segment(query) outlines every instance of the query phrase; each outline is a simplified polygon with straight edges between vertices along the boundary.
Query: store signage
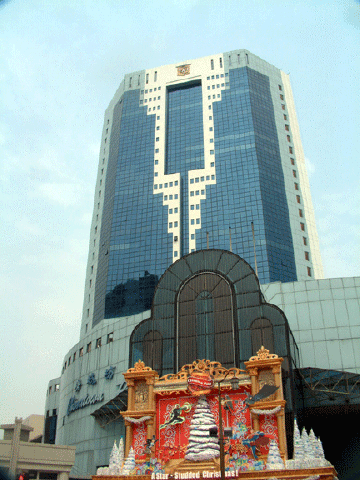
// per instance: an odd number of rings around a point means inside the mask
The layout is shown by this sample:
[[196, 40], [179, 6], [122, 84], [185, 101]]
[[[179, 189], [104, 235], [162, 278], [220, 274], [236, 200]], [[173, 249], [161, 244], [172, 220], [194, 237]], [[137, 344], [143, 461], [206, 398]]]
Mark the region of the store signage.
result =
[[104, 393], [100, 393], [102, 394], [97, 394], [91, 395], [87, 394], [84, 398], [78, 400], [74, 397], [71, 397], [67, 408], [67, 415], [69, 415], [73, 412], [79, 409], [86, 407], [86, 406], [95, 404], [104, 400]]
[[[214, 479], [221, 478], [221, 472], [207, 471], [203, 471], [201, 476], [200, 472], [194, 472], [190, 471], [188, 472], [175, 472], [172, 476], [173, 479], [178, 480], [186, 480], [209, 479]], [[151, 480], [169, 480], [170, 476], [169, 474], [157, 473], [153, 473], [151, 476]], [[225, 472], [225, 478], [238, 478], [239, 476], [240, 469], [233, 469]]]
[[213, 386], [213, 379], [208, 373], [204, 372], [194, 372], [188, 379], [188, 388], [190, 392], [194, 395], [198, 396], [202, 395], [206, 395], [210, 393]]

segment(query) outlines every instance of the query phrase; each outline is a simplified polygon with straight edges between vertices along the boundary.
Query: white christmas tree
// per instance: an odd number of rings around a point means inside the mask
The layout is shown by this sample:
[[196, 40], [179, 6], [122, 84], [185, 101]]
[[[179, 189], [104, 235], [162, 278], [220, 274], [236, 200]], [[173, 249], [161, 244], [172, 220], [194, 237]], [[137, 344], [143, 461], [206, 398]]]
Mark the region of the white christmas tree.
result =
[[123, 466], [124, 460], [124, 441], [122, 436], [119, 441], [118, 449], [119, 455], [119, 463], [122, 469]]
[[303, 443], [301, 439], [300, 432], [297, 423], [296, 419], [295, 417], [294, 424], [294, 438], [293, 442], [294, 444], [294, 453], [293, 457], [295, 461], [296, 460], [302, 459], [303, 455]]
[[269, 470], [281, 470], [285, 469], [284, 463], [281, 457], [279, 449], [276, 440], [272, 439], [270, 442], [269, 451], [266, 464], [266, 469]]
[[129, 475], [131, 471], [135, 468], [136, 464], [135, 459], [135, 453], [133, 447], [130, 448], [129, 454], [125, 461], [121, 474], [124, 475]]
[[305, 455], [304, 449], [303, 440], [300, 434], [300, 433], [296, 419], [294, 421], [294, 430], [293, 445], [294, 449], [293, 460], [287, 460], [286, 464], [287, 468], [301, 468], [303, 464]]
[[210, 429], [215, 429], [216, 425], [215, 420], [207, 401], [205, 397], [201, 396], [199, 399], [191, 421], [189, 441], [185, 457], [186, 460], [194, 461], [209, 460], [220, 456], [220, 447], [218, 443], [218, 438], [210, 436]]
[[314, 455], [313, 446], [309, 437], [306, 431], [305, 426], [302, 431], [301, 437], [303, 441], [305, 458], [305, 465], [308, 466], [312, 466], [314, 463]]
[[110, 455], [109, 464], [109, 474], [112, 475], [120, 475], [121, 471], [121, 466], [122, 462], [120, 461], [119, 452], [118, 448], [116, 444], [116, 440], [114, 440], [114, 444]]

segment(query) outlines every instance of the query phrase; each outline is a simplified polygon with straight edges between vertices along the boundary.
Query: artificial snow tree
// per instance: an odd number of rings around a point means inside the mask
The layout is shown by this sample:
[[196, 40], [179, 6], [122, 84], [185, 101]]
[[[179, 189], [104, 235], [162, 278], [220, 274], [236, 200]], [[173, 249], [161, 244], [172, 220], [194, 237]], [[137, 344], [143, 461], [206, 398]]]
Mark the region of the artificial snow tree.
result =
[[220, 448], [217, 437], [210, 436], [210, 429], [214, 430], [217, 428], [214, 417], [205, 396], [201, 396], [198, 401], [191, 421], [189, 441], [185, 457], [186, 460], [194, 461], [209, 460], [220, 456]]
[[129, 454], [125, 461], [121, 474], [124, 475], [130, 475], [131, 471], [135, 468], [136, 465], [135, 460], [135, 453], [133, 447], [130, 448]]
[[114, 444], [110, 455], [109, 464], [109, 474], [112, 475], [120, 475], [121, 472], [122, 462], [119, 455], [119, 451], [117, 446], [116, 444], [116, 440], [114, 440]]
[[122, 436], [119, 441], [118, 449], [119, 455], [119, 462], [122, 468], [124, 461], [124, 440]]
[[269, 470], [282, 470], [285, 468], [284, 463], [281, 457], [278, 445], [276, 441], [277, 440], [272, 439], [270, 442], [269, 451], [266, 464], [266, 469]]

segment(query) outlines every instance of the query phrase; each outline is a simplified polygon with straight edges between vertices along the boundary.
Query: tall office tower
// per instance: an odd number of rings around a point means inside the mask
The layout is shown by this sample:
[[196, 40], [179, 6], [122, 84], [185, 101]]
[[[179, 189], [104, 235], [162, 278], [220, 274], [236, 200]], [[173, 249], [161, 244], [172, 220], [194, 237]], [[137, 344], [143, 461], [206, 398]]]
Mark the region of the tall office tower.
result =
[[149, 310], [157, 282], [168, 266], [185, 254], [201, 249], [216, 248], [230, 250], [242, 257], [257, 271], [261, 283], [322, 278], [323, 274], [308, 180], [289, 78], [285, 73], [245, 50], [237, 50], [198, 59], [136, 72], [126, 75], [105, 114], [90, 241], [81, 336], [104, 319], [122, 317]]

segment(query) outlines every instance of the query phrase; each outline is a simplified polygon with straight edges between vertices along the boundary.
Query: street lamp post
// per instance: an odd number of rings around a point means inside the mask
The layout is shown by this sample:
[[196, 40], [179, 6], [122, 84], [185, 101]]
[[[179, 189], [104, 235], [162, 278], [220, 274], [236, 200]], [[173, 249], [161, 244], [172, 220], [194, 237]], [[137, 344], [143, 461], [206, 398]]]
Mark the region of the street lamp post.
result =
[[217, 380], [218, 386], [218, 397], [219, 419], [219, 431], [220, 453], [220, 466], [221, 480], [225, 480], [225, 463], [224, 442], [224, 438], [222, 422], [222, 410], [221, 387], [221, 383], [231, 374], [234, 376], [230, 380], [232, 390], [236, 390], [239, 385], [239, 381], [236, 377], [236, 372], [230, 369], [226, 371], [224, 376], [221, 380]]

